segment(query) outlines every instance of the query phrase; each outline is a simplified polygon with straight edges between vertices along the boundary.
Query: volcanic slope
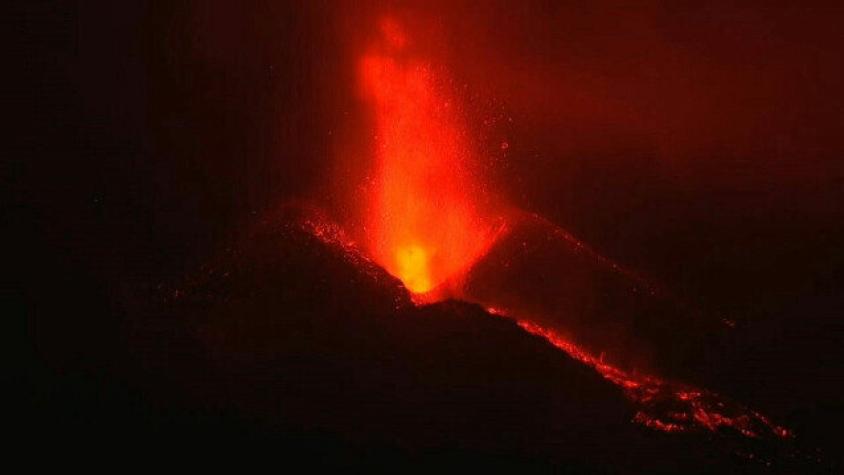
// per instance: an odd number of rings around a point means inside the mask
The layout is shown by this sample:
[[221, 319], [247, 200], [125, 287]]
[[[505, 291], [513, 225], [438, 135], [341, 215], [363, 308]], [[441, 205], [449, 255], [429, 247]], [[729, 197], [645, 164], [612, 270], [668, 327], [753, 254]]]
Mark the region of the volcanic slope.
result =
[[527, 333], [513, 321], [489, 314], [480, 306], [451, 300], [418, 308], [399, 282], [354, 249], [340, 229], [311, 214], [288, 210], [268, 218], [245, 236], [239, 244], [176, 285], [162, 287], [154, 304], [139, 305], [126, 328], [138, 375], [133, 384], [152, 402], [143, 427], [160, 438], [232, 444], [248, 440], [251, 447], [266, 445], [290, 457], [346, 465], [435, 466], [458, 463], [471, 467], [565, 468], [576, 471], [745, 472], [749, 470], [794, 469], [798, 459], [782, 455], [782, 450], [763, 441], [705, 433], [666, 434], [631, 422], [637, 412], [620, 388], [538, 336]]

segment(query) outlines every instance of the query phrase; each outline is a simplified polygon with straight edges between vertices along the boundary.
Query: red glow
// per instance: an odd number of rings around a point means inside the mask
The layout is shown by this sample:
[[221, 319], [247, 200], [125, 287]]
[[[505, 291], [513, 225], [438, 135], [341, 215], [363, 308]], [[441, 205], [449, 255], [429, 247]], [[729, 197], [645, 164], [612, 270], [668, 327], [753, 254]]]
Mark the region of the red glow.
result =
[[473, 155], [454, 97], [448, 93], [446, 83], [430, 64], [406, 55], [407, 35], [394, 20], [387, 18], [380, 22], [384, 40], [360, 60], [359, 73], [364, 95], [373, 112], [375, 127], [375, 170], [370, 199], [367, 228], [368, 247], [372, 257], [389, 272], [399, 278], [415, 295], [427, 294], [422, 300], [432, 300], [443, 296], [448, 290], [444, 284], [459, 278], [490, 246], [494, 238], [494, 225], [483, 213], [476, 197], [482, 194], [482, 189], [473, 173]]

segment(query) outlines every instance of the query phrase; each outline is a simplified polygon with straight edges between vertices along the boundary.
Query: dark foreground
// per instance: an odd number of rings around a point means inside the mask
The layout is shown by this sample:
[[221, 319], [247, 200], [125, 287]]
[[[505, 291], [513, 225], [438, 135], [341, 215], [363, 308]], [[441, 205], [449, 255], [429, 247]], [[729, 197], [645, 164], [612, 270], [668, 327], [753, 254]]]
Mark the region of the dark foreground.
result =
[[513, 322], [489, 314], [477, 306], [454, 301], [416, 308], [401, 285], [374, 265], [340, 247], [328, 245], [301, 229], [295, 219], [263, 224], [238, 247], [176, 284], [127, 293], [127, 313], [114, 359], [86, 375], [61, 376], [44, 367], [32, 377], [36, 410], [33, 423], [39, 443], [80, 453], [80, 449], [120, 453], [141, 445], [152, 453], [223, 455], [269, 455], [283, 465], [295, 460], [313, 466], [500, 469], [504, 468], [585, 472], [824, 472], [831, 464], [792, 441], [754, 440], [728, 433], [665, 434], [631, 422], [636, 411], [618, 388], [541, 338], [527, 334]]

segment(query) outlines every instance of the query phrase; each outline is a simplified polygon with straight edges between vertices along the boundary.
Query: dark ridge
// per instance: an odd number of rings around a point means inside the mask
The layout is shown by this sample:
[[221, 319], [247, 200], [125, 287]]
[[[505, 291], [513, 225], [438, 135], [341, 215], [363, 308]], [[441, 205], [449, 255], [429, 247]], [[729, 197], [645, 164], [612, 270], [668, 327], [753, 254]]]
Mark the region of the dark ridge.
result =
[[303, 230], [297, 220], [265, 223], [235, 248], [174, 287], [161, 288], [154, 297], [136, 294], [124, 333], [128, 358], [120, 372], [123, 376], [92, 396], [84, 383], [61, 394], [64, 404], [42, 417], [54, 427], [45, 437], [63, 439], [83, 427], [100, 434], [95, 443], [118, 450], [142, 440], [157, 447], [179, 447], [178, 454], [218, 447], [225, 453], [275, 453], [287, 460], [330, 466], [434, 468], [453, 467], [591, 472], [652, 471], [667, 473], [708, 471], [733, 472], [791, 468], [806, 461], [773, 456], [775, 450], [720, 441], [706, 434], [667, 435], [630, 423], [635, 411], [617, 387], [538, 337], [527, 334], [510, 321], [489, 314], [476, 305], [453, 301], [415, 308], [393, 278], [350, 261], [347, 251], [326, 243]]

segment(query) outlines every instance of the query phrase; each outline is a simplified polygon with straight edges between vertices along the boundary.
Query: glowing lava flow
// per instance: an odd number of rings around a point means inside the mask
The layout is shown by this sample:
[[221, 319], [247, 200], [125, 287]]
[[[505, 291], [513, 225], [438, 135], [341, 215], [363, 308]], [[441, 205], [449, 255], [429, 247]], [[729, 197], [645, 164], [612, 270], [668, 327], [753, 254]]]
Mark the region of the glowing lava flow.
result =
[[[540, 337], [569, 356], [592, 368], [607, 380], [623, 390], [626, 397], [634, 403], [637, 409], [633, 421], [655, 430], [672, 433], [691, 431], [701, 429], [711, 431], [731, 430], [743, 436], [753, 438], [772, 438], [789, 439], [793, 434], [787, 429], [775, 424], [762, 414], [722, 397], [714, 392], [640, 373], [624, 371], [596, 357], [556, 332], [541, 326], [529, 320], [514, 318], [512, 313], [504, 309], [487, 307], [487, 313], [512, 320], [527, 333]], [[313, 210], [306, 210], [308, 217], [299, 221], [299, 227], [327, 245], [339, 250], [348, 261], [356, 266], [372, 279], [381, 281], [386, 285], [393, 285], [383, 279], [384, 273], [354, 243], [341, 228]], [[397, 299], [395, 303], [397, 309], [407, 305], [414, 305], [407, 299]]]
[[[732, 429], [747, 437], [775, 436], [781, 438], [791, 437], [790, 431], [773, 423], [762, 414], [727, 400], [712, 392], [682, 384], [668, 382], [652, 376], [628, 373], [605, 363], [564, 339], [558, 334], [526, 320], [521, 320], [516, 323], [528, 333], [542, 337], [554, 346], [576, 359], [592, 367], [606, 379], [623, 388], [628, 398], [638, 404], [639, 410], [633, 420], [651, 428], [667, 432], [680, 432], [699, 427], [712, 431], [723, 429]], [[504, 316], [502, 312], [496, 309], [488, 309], [491, 313]]]
[[473, 174], [471, 149], [454, 102], [445, 92], [445, 83], [430, 65], [406, 56], [408, 38], [394, 21], [385, 18], [381, 24], [383, 36], [381, 44], [361, 59], [359, 71], [363, 94], [373, 111], [376, 132], [375, 145], [375, 170], [370, 199], [367, 228], [368, 247], [373, 258], [415, 294], [428, 294], [419, 301], [431, 300], [445, 296], [447, 283], [459, 278], [489, 247], [494, 239], [495, 226], [483, 213], [476, 197], [483, 193]]

